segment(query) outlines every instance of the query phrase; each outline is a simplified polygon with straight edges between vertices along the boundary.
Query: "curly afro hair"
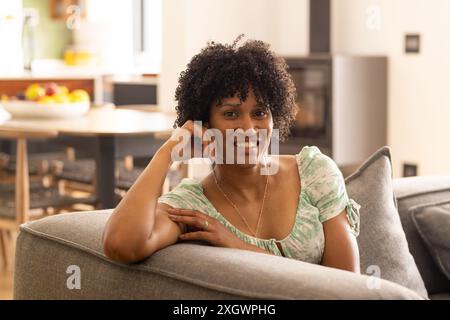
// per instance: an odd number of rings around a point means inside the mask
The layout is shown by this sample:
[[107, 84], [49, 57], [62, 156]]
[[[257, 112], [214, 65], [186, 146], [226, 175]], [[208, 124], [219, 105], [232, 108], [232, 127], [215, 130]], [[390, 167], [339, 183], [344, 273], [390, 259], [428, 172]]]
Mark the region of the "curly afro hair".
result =
[[269, 49], [269, 45], [261, 41], [248, 40], [239, 48], [237, 44], [243, 35], [240, 35], [231, 45], [208, 42], [207, 46], [198, 54], [194, 56], [188, 65], [186, 70], [181, 73], [175, 95], [177, 116], [175, 126], [182, 126], [187, 120], [199, 120], [203, 122], [209, 122], [210, 114], [210, 109], [213, 103], [220, 103], [225, 98], [231, 97], [237, 94], [241, 101], [245, 101], [250, 87], [253, 89], [257, 102], [269, 108], [272, 114], [274, 125], [279, 131], [279, 137], [281, 141], [285, 140], [289, 134], [291, 125], [295, 118], [298, 109], [296, 103], [296, 90], [284, 60]]

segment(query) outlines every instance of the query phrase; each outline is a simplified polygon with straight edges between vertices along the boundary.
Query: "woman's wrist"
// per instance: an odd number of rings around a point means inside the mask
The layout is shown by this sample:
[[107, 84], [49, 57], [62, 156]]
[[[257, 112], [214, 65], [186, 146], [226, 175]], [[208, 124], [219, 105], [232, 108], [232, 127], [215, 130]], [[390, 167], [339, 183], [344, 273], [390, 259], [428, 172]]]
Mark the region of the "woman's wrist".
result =
[[175, 147], [178, 142], [170, 139], [166, 141], [165, 141], [163, 145], [160, 148], [160, 150], [164, 150], [166, 152], [171, 153], [173, 148]]
[[158, 153], [161, 154], [162, 154], [170, 159], [170, 162], [174, 162], [172, 160], [172, 151], [178, 142], [176, 141], [168, 140], [159, 148]]

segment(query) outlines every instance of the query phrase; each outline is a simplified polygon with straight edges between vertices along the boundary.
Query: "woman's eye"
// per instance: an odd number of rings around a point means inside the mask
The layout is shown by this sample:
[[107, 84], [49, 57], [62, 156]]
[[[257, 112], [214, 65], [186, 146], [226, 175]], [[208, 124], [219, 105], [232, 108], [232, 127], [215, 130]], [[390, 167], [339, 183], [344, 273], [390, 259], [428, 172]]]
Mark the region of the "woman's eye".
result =
[[227, 117], [235, 117], [237, 113], [234, 111], [226, 111], [225, 113], [224, 111], [224, 116]]
[[263, 110], [259, 110], [255, 112], [255, 116], [259, 118], [266, 117], [267, 115], [267, 111]]

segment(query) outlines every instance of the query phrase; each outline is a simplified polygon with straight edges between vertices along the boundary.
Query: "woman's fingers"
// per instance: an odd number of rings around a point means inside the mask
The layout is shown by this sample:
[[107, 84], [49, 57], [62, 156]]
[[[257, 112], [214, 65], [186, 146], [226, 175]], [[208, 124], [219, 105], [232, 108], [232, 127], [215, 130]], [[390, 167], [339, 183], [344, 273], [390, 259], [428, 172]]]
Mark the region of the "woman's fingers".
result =
[[175, 215], [170, 215], [169, 213], [169, 217], [172, 221], [176, 222], [180, 222], [197, 228], [206, 230], [209, 226], [209, 223], [205, 222], [208, 220], [203, 220], [196, 217], [187, 216]]
[[170, 208], [172, 209], [168, 209], [169, 217], [172, 221], [177, 222], [181, 222], [199, 229], [207, 230], [211, 231], [211, 227], [214, 223], [213, 219], [207, 215], [194, 210], [178, 209], [174, 209]]
[[179, 237], [180, 240], [197, 240], [210, 241], [210, 233], [203, 231], [197, 231], [195, 232], [190, 232], [182, 234]]
[[[214, 141], [212, 141], [205, 139], [205, 133], [209, 128], [196, 121], [188, 120], [181, 128], [190, 131], [190, 139], [191, 157], [195, 156], [196, 157], [203, 157], [205, 148]], [[197, 152], [201, 152], [201, 154], [195, 154], [196, 144], [199, 149]]]
[[239, 238], [224, 226], [217, 220], [201, 212], [193, 210], [170, 208], [168, 211], [170, 219], [176, 223], [182, 223], [189, 227], [193, 227], [194, 229], [184, 233], [179, 236], [179, 240], [200, 240], [205, 241], [215, 246], [219, 246], [233, 248], [237, 248], [242, 247], [243, 240]]
[[189, 216], [199, 217], [207, 219], [211, 218], [209, 216], [205, 214], [195, 210], [186, 209], [170, 208], [168, 210], [169, 213], [178, 215]]

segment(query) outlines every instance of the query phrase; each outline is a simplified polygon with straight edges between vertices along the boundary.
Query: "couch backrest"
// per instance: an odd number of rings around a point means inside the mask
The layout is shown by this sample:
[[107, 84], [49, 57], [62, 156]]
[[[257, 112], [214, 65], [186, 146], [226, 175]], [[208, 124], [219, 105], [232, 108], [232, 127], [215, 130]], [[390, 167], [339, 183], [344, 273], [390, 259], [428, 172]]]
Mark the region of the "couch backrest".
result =
[[398, 209], [403, 228], [405, 232], [408, 243], [409, 249], [414, 258], [425, 284], [427, 290], [429, 294], [441, 293], [450, 291], [450, 282], [438, 268], [428, 250], [425, 243], [420, 236], [411, 218], [411, 209], [417, 206], [441, 202], [444, 200], [450, 200], [450, 175], [446, 176], [428, 176], [401, 178], [394, 179], [393, 184], [394, 192], [396, 196]]

